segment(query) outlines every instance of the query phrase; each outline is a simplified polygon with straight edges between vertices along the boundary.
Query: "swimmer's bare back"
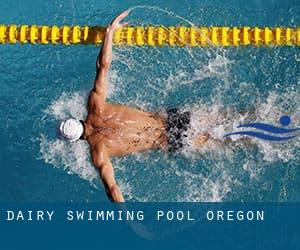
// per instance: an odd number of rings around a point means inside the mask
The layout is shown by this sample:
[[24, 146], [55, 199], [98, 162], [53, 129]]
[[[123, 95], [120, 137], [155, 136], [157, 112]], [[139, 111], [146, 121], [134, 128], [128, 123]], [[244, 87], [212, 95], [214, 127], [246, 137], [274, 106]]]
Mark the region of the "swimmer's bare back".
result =
[[[94, 107], [90, 110], [88, 116], [85, 122], [85, 126], [88, 132], [85, 136], [91, 147], [100, 144], [98, 143], [104, 144], [109, 155], [110, 156], [122, 156], [151, 149], [157, 149], [166, 146], [167, 141], [164, 122], [162, 118], [154, 116], [153, 114], [118, 104], [100, 103], [92, 106]], [[89, 107], [91, 102], [93, 103], [98, 102], [97, 97], [95, 94], [91, 94], [89, 101]]]
[[124, 198], [115, 180], [113, 167], [111, 163], [110, 158], [114, 156], [122, 156], [136, 152], [165, 147], [167, 146], [167, 139], [164, 119], [147, 112], [122, 105], [116, 104], [111, 104], [106, 102], [107, 90], [107, 77], [112, 59], [112, 45], [114, 32], [118, 29], [125, 27], [127, 23], [120, 23], [128, 14], [127, 10], [113, 20], [111, 24], [107, 28], [103, 45], [96, 62], [96, 76], [93, 89], [90, 93], [88, 103], [88, 115], [84, 123], [85, 130], [83, 138], [87, 140], [90, 146], [93, 164], [99, 170], [100, 176], [105, 186], [108, 195], [111, 200], [117, 202], [123, 202]]

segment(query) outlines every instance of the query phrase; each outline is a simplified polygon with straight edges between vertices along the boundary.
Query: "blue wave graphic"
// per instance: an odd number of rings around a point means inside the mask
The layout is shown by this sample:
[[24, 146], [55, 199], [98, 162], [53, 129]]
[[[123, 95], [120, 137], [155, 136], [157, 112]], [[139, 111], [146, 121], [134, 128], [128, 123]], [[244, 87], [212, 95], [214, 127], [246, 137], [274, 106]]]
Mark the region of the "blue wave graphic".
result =
[[[285, 134], [290, 134], [295, 132], [300, 131], [300, 128], [296, 128], [290, 129], [281, 127], [277, 127], [269, 124], [263, 123], [250, 123], [246, 124], [243, 124], [238, 126], [237, 128], [251, 128], [261, 130], [262, 132], [248, 131], [241, 131], [229, 133], [224, 135], [224, 137], [227, 137], [233, 135], [245, 135], [257, 138], [264, 140], [273, 141], [283, 141], [292, 139], [296, 137], [298, 135], [283, 136]], [[284, 115], [280, 117], [279, 121], [281, 125], [286, 127], [287, 126], [291, 124], [291, 119], [288, 115]], [[281, 136], [273, 135], [262, 133], [263, 131], [264, 132], [281, 135]]]
[[262, 130], [268, 132], [278, 134], [283, 134], [290, 133], [298, 131], [300, 131], [300, 128], [290, 129], [276, 127], [268, 124], [262, 123], [249, 123], [251, 124], [246, 124], [238, 126], [237, 128], [253, 128]]
[[261, 133], [252, 131], [241, 131], [239, 132], [235, 132], [227, 134], [223, 137], [227, 137], [233, 135], [245, 135], [250, 136], [261, 139], [271, 141], [283, 141], [295, 138], [297, 136], [295, 135], [291, 136], [283, 137], [274, 136]]

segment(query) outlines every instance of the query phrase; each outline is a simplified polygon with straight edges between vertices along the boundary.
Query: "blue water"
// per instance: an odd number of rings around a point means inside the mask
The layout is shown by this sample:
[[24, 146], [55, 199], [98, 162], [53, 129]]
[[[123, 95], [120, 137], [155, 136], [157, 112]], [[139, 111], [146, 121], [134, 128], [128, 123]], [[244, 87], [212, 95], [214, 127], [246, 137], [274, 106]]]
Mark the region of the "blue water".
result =
[[[80, 46], [0, 45], [0, 122], [1, 126], [0, 175], [0, 201], [102, 201], [107, 200], [102, 186], [90, 162], [87, 145], [82, 142], [70, 145], [55, 139], [55, 127], [58, 120], [71, 115], [81, 118], [86, 114], [85, 107], [86, 96], [91, 88], [95, 72], [95, 61], [99, 48], [95, 46]], [[208, 127], [214, 136], [219, 137], [224, 132], [229, 132], [241, 122], [267, 122], [277, 126], [281, 115], [291, 115], [294, 127], [300, 127], [300, 73], [299, 69], [300, 51], [298, 47], [265, 48], [178, 48], [116, 47], [111, 71], [109, 100], [143, 108], [152, 111], [160, 111], [174, 105], [191, 110], [196, 117], [211, 117], [210, 124], [193, 123], [196, 132]], [[117, 180], [127, 200], [138, 201], [300, 201], [300, 136], [292, 140], [282, 143], [274, 143], [251, 139], [249, 146], [239, 142], [229, 145], [209, 145], [199, 151], [189, 148], [182, 154], [172, 156], [159, 152], [148, 152], [113, 160]], [[12, 0], [0, 2], [0, 23], [33, 24], [54, 24], [105, 25], [120, 12], [128, 8], [133, 8], [128, 20], [131, 25], [208, 25], [251, 26], [299, 26], [300, 16], [300, 1], [220, 1], [96, 1], [90, 0], [82, 1], [68, 0], [62, 1]]]

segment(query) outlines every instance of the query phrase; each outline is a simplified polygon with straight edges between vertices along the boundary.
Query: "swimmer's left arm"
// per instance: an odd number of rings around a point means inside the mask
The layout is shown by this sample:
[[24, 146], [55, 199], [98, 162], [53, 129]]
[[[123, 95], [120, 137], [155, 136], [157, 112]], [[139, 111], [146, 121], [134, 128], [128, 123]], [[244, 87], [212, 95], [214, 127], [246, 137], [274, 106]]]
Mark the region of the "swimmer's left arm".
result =
[[114, 174], [114, 170], [109, 156], [106, 148], [104, 144], [102, 143], [103, 144], [97, 145], [94, 149], [92, 153], [92, 158], [95, 166], [99, 171], [100, 177], [105, 187], [108, 197], [114, 202], [124, 202], [124, 199], [122, 194], [116, 182]]
[[94, 86], [94, 91], [105, 99], [106, 98], [107, 90], [107, 77], [108, 73], [112, 60], [112, 48], [114, 32], [118, 29], [125, 27], [128, 23], [119, 23], [130, 13], [127, 11], [125, 11], [113, 20], [109, 26], [107, 28], [103, 45], [97, 58], [96, 65], [96, 76]]

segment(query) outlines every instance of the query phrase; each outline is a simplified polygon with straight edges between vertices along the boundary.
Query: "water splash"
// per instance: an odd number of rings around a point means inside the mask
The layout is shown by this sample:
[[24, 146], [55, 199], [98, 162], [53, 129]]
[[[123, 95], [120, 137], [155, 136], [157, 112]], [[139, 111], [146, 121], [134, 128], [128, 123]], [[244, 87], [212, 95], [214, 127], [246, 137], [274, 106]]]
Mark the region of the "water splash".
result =
[[[223, 138], [224, 133], [235, 125], [250, 118], [249, 113], [241, 114], [231, 111], [229, 116], [223, 112], [223, 104], [217, 103], [210, 105], [200, 103], [192, 107], [184, 107], [192, 112], [192, 121], [188, 139], [183, 154], [186, 156], [178, 161], [164, 153], [140, 153], [127, 157], [113, 160], [117, 178], [123, 192], [128, 200], [149, 201], [165, 200], [188, 201], [220, 201], [225, 199], [232, 190], [234, 185], [242, 185], [238, 177], [232, 172], [237, 171], [235, 162], [237, 151], [241, 148], [248, 156], [240, 162], [241, 166], [238, 170], [242, 176], [248, 171], [252, 180], [257, 180], [267, 162], [300, 160], [297, 150], [300, 146], [300, 140], [290, 144], [273, 144], [253, 139], [250, 143], [257, 146], [263, 159], [259, 162], [250, 160], [255, 154], [252, 148], [236, 139], [236, 144], [228, 144], [224, 145]], [[89, 149], [85, 142], [70, 144], [57, 139], [52, 140], [42, 135], [40, 141], [41, 157], [45, 162], [64, 169], [79, 176], [84, 179], [94, 183], [98, 178], [89, 158]], [[80, 97], [79, 92], [71, 95], [65, 94], [60, 98], [52, 103], [46, 112], [56, 118], [63, 118], [70, 114], [78, 114], [85, 108], [84, 97]], [[266, 103], [272, 107], [271, 113], [275, 114], [280, 111], [280, 106], [275, 106], [276, 100], [281, 96], [272, 94], [267, 98], [267, 102], [258, 104], [255, 116], [259, 118], [271, 118], [260, 116], [266, 107]], [[216, 141], [209, 141], [205, 146], [199, 149], [191, 142], [195, 135], [208, 131]], [[174, 190], [174, 184], [178, 189], [174, 196], [167, 197], [161, 192], [155, 193], [163, 187], [164, 192]], [[161, 178], [169, 181], [153, 187], [151, 183], [159, 181]], [[199, 170], [199, 166], [213, 167], [207, 173]], [[294, 111], [293, 117], [300, 112], [299, 108]], [[296, 101], [300, 101], [300, 95], [295, 95]], [[271, 119], [277, 119], [274, 114]], [[147, 181], [142, 177], [146, 175]], [[164, 162], [163, 167], [160, 162]], [[189, 166], [187, 170], [184, 166]]]
[[92, 185], [94, 182], [97, 179], [98, 175], [91, 163], [89, 155], [89, 149], [87, 144], [83, 142], [79, 142], [67, 145], [67, 143], [61, 140], [49, 140], [45, 135], [41, 135], [40, 142], [40, 150], [41, 158], [47, 163], [52, 165], [56, 167], [61, 167], [66, 170], [68, 174], [75, 174], [86, 180], [91, 182]]
[[[292, 143], [274, 144], [253, 139], [245, 143], [241, 141], [241, 136], [234, 136], [230, 143], [225, 142], [223, 136], [241, 123], [262, 121], [276, 122], [283, 113], [288, 113], [299, 128], [300, 120], [300, 94], [297, 88], [299, 82], [281, 82], [276, 85], [273, 72], [284, 63], [284, 57], [290, 58], [290, 52], [279, 51], [280, 57], [276, 57], [276, 62], [272, 63], [273, 58], [267, 55], [263, 56], [250, 48], [248, 53], [243, 50], [206, 49], [172, 48], [123, 47], [114, 49], [114, 58], [109, 81], [109, 101], [122, 103], [151, 111], [163, 111], [168, 107], [181, 107], [192, 112], [192, 123], [183, 153], [180, 155], [170, 156], [162, 152], [150, 152], [134, 154], [127, 157], [112, 159], [117, 180], [127, 200], [136, 201], [215, 201], [238, 200], [265, 200], [259, 194], [271, 186], [264, 176], [266, 167], [287, 162], [294, 168], [300, 161], [299, 151], [300, 143], [298, 138]], [[63, 169], [93, 183], [98, 182], [97, 175], [90, 161], [88, 148], [86, 142], [80, 142], [71, 146], [47, 134], [40, 137], [40, 158], [52, 165]], [[86, 114], [86, 100], [88, 89], [85, 93], [73, 92], [66, 93], [52, 102], [45, 111], [45, 121], [42, 126], [52, 128], [58, 120], [71, 116], [83, 119]], [[192, 141], [195, 136], [208, 131], [212, 139], [203, 148], [196, 148]], [[268, 79], [260, 87], [252, 75], [256, 77], [261, 74]], [[180, 17], [170, 14], [174, 19], [185, 21]], [[256, 64], [256, 59], [260, 64]]]

